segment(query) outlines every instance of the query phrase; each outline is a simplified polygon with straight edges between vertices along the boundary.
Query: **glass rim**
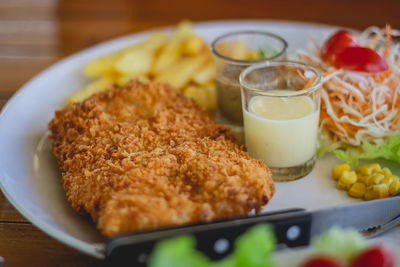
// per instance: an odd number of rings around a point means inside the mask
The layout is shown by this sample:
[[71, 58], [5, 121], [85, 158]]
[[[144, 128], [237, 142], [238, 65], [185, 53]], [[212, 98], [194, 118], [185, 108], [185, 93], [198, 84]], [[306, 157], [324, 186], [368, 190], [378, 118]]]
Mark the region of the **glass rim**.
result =
[[[267, 61], [261, 63], [250, 66], [245, 69], [240, 73], [239, 78], [239, 82], [242, 89], [245, 88], [251, 91], [256, 92], [262, 95], [274, 97], [292, 97], [305, 95], [317, 90], [321, 87], [322, 83], [322, 73], [319, 69], [307, 64], [295, 61]], [[256, 69], [267, 67], [278, 67], [281, 66], [286, 66], [299, 67], [305, 70], [310, 70], [314, 72], [317, 76], [315, 80], [308, 88], [294, 91], [290, 91], [283, 93], [271, 92], [267, 90], [263, 90], [249, 85], [245, 82], [245, 76]]]
[[[240, 65], [247, 65], [255, 63], [263, 62], [267, 60], [273, 60], [282, 56], [286, 51], [288, 47], [288, 44], [286, 40], [279, 36], [275, 34], [269, 32], [250, 30], [244, 30], [240, 31], [236, 31], [227, 33], [220, 36], [215, 39], [211, 44], [211, 51], [214, 55], [223, 60]], [[239, 34], [255, 34], [262, 35], [275, 38], [281, 42], [282, 42], [283, 46], [283, 47], [280, 52], [276, 55], [275, 56], [266, 58], [249, 60], [243, 60], [233, 59], [229, 57], [225, 56], [221, 54], [215, 49], [215, 45], [222, 39], [231, 36], [236, 35]]]

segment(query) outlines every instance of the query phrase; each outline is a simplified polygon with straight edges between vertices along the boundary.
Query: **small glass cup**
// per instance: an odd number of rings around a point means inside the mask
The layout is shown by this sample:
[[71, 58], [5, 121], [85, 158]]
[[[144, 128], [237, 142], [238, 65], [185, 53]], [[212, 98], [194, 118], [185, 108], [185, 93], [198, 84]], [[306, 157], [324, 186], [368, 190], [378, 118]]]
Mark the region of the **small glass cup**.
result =
[[[240, 91], [239, 76], [241, 72], [250, 65], [268, 60], [282, 60], [286, 59], [287, 42], [282, 38], [271, 33], [255, 31], [239, 31], [226, 34], [219, 37], [212, 43], [211, 48], [213, 56], [213, 60], [216, 70], [216, 76], [215, 80], [217, 96], [217, 102], [218, 110], [217, 119], [224, 124], [232, 124], [236, 126], [243, 126], [242, 104]], [[247, 52], [252, 53], [253, 59], [246, 56]]]
[[317, 137], [319, 118], [322, 76], [319, 70], [311, 66], [295, 62], [286, 61], [282, 62], [266, 62], [250, 66], [241, 73], [240, 78], [244, 123], [245, 144], [250, 155], [255, 158], [263, 160], [270, 168], [272, 172], [272, 178], [276, 181], [288, 181], [298, 179], [310, 173], [316, 162]]

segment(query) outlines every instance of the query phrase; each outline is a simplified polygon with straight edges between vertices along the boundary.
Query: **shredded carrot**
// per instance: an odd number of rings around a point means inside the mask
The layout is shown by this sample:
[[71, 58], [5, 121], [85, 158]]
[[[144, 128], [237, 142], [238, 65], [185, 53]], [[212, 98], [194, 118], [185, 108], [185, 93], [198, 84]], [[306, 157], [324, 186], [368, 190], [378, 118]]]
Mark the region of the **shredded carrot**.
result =
[[336, 72], [338, 72], [338, 70], [334, 69], [335, 70], [328, 71], [323, 74], [324, 79], [325, 78], [330, 75]]
[[315, 82], [316, 78], [316, 76], [313, 77], [307, 81], [307, 82], [303, 87], [303, 89], [307, 89], [307, 88], [311, 87], [311, 85]]
[[396, 116], [393, 121], [395, 125], [396, 124], [400, 121], [400, 111]]
[[336, 97], [345, 94], [341, 91], [339, 90], [334, 91], [332, 94], [331, 92], [329, 97], [331, 98], [335, 98]]
[[323, 129], [330, 140], [331, 139], [332, 139], [330, 130], [329, 129], [327, 126], [324, 126]]
[[391, 38], [391, 27], [392, 26], [388, 25], [386, 27], [386, 43], [385, 48], [383, 52], [383, 56], [386, 58], [388, 55], [390, 46]]
[[305, 81], [307, 81], [307, 79], [304, 75], [300, 70], [301, 69], [297, 69], [297, 72], [301, 78]]
[[385, 70], [382, 74], [378, 76], [379, 78], [379, 80], [381, 83], [392, 74], [392, 70], [390, 69], [386, 69], [388, 70]]
[[312, 35], [309, 36], [310, 39], [313, 43], [315, 47], [319, 52], [321, 49], [320, 45], [318, 43]]
[[[323, 61], [320, 54], [320, 46], [311, 39], [317, 49], [299, 52], [298, 58], [304, 62], [319, 68], [323, 71], [323, 80], [320, 116], [321, 128], [332, 141], [355, 146], [359, 146], [364, 142], [379, 144], [388, 139], [390, 135], [397, 134], [400, 129], [400, 61], [400, 49], [391, 49], [391, 36], [399, 31], [392, 30], [388, 24], [384, 30], [374, 27], [367, 29], [365, 33], [360, 36], [360, 43], [364, 46], [376, 49], [385, 57], [389, 68], [381, 73], [363, 73], [337, 69]], [[303, 73], [298, 73], [305, 82], [304, 88], [311, 86], [315, 79], [307, 79]], [[376, 45], [381, 43], [385, 43], [384, 48]]]
[[360, 97], [353, 91], [342, 84], [338, 82], [331, 81], [327, 81], [327, 83], [328, 83], [343, 89], [349, 92], [353, 97], [357, 99], [357, 101], [361, 101]]

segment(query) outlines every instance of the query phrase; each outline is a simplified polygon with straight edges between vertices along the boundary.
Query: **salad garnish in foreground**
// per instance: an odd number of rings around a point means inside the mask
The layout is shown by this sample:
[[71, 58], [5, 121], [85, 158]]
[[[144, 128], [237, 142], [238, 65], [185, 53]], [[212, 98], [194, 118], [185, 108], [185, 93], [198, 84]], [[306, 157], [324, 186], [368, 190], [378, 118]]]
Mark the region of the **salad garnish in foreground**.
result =
[[[282, 266], [274, 258], [274, 250], [276, 246], [276, 240], [271, 227], [266, 224], [260, 224], [251, 228], [236, 240], [234, 244], [234, 251], [227, 257], [219, 261], [212, 261], [206, 256], [197, 250], [194, 236], [187, 235], [161, 241], [157, 244], [150, 258], [149, 267], [187, 266], [206, 267], [204, 266], [223, 267], [232, 267], [236, 266], [247, 267], [263, 267]], [[361, 234], [354, 230], [334, 227], [313, 240], [311, 249], [305, 250], [303, 255], [309, 255], [297, 266], [306, 267], [342, 267], [346, 266], [355, 267], [395, 267], [395, 257], [393, 252], [386, 246], [379, 244], [374, 244], [367, 241]]]

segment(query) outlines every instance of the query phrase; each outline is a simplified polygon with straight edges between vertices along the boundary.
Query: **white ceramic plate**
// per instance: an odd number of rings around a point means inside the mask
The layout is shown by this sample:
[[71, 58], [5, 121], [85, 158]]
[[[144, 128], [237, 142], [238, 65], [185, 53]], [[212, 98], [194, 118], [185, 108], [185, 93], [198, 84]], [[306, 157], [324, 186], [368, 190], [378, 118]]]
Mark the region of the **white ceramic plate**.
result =
[[[39, 228], [60, 241], [88, 254], [100, 258], [105, 256], [96, 249], [96, 243], [103, 243], [105, 239], [97, 231], [93, 223], [87, 218], [82, 217], [73, 211], [66, 199], [61, 183], [61, 178], [55, 159], [52, 154], [47, 137], [47, 124], [52, 119], [55, 110], [62, 107], [67, 97], [77, 90], [83, 87], [88, 81], [82, 74], [84, 64], [90, 60], [146, 38], [150, 35], [152, 31], [148, 31], [113, 40], [83, 51], [65, 59], [49, 68], [23, 86], [11, 99], [3, 109], [0, 118], [0, 185], [3, 192], [11, 203], [29, 220]], [[314, 171], [303, 179], [294, 182], [277, 184], [277, 193], [265, 210], [271, 210], [292, 207], [301, 207], [311, 210], [332, 206], [351, 203], [356, 200], [350, 198], [343, 192], [336, 190], [329, 173], [331, 167], [338, 162], [331, 156], [318, 161]], [[294, 53], [297, 48], [306, 46], [309, 42], [309, 35], [313, 35], [315, 39], [320, 41], [337, 28], [330, 26], [291, 22], [269, 21], [220, 21], [195, 24], [195, 31], [209, 42], [221, 34], [232, 31], [249, 29], [267, 31], [280, 35], [288, 41], [289, 47], [289, 52]]]

